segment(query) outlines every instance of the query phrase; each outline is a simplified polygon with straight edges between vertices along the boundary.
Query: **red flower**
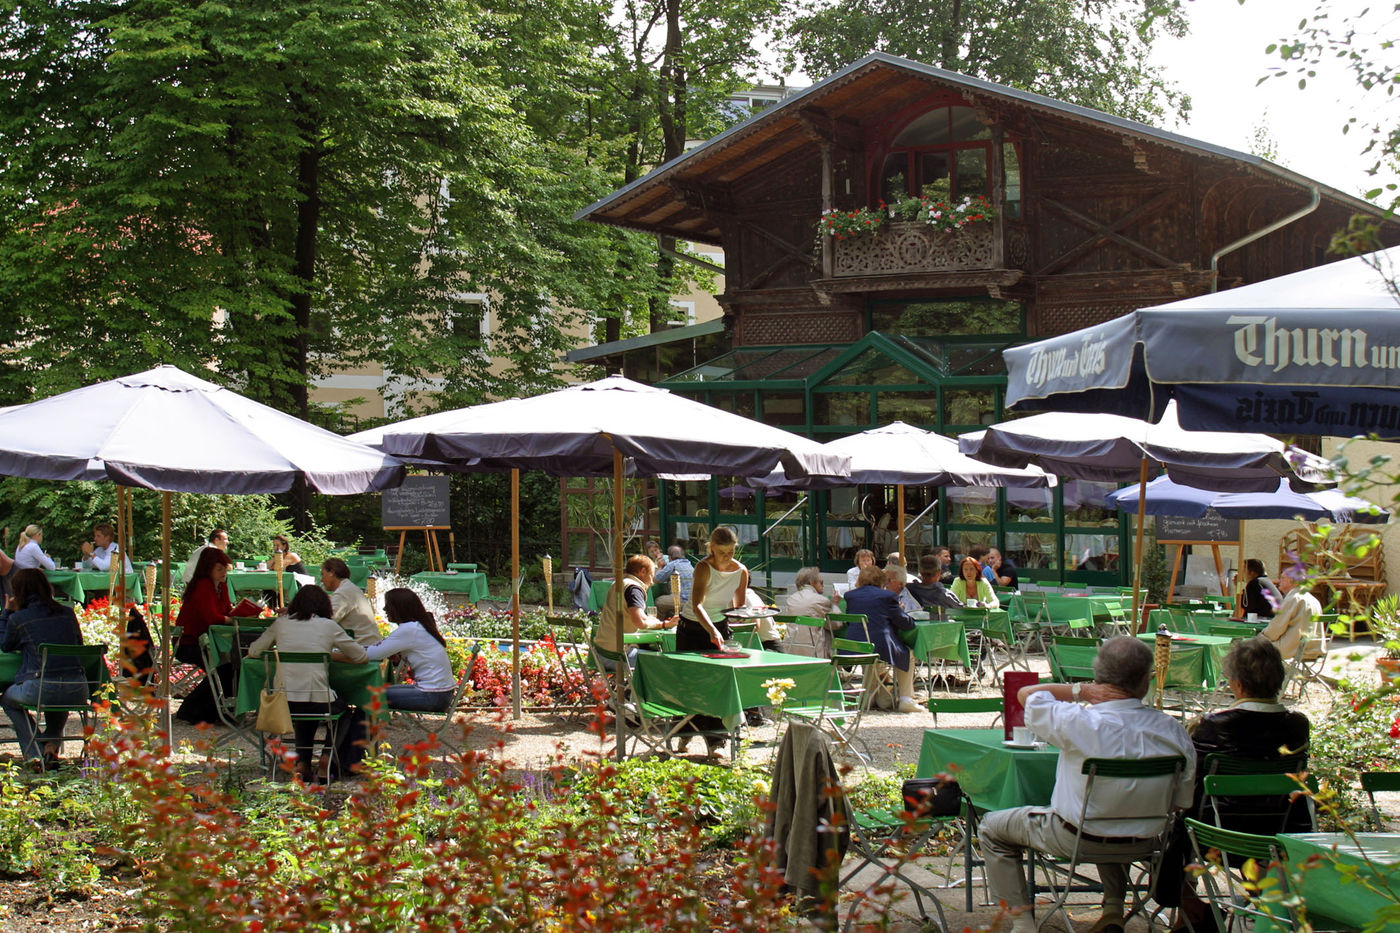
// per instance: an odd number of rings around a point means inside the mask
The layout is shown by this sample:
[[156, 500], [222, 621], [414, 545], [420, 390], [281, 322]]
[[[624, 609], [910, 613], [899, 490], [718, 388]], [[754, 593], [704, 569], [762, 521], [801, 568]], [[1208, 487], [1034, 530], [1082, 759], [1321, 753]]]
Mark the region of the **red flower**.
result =
[[1400, 739], [1400, 717], [1397, 717], [1392, 724], [1389, 730], [1389, 736], [1393, 739]]

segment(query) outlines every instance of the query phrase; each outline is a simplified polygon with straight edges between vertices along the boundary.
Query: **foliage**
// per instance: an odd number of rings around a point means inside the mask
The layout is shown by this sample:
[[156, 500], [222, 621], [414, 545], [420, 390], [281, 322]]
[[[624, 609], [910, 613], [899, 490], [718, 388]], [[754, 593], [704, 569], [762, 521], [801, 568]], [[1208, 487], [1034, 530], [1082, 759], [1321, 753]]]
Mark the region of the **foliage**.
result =
[[665, 814], [686, 813], [703, 827], [702, 838], [711, 844], [732, 844], [740, 839], [763, 817], [755, 799], [766, 799], [769, 793], [769, 774], [764, 770], [741, 765], [731, 768], [718, 768], [680, 758], [662, 759], [628, 759], [617, 765], [614, 773], [586, 770], [574, 781], [571, 806], [592, 805], [592, 794], [599, 793], [623, 806], [626, 801], [645, 802], [627, 816], [638, 827], [663, 824]]
[[0, 763], [0, 799], [6, 803], [0, 810], [0, 875], [36, 878], [51, 892], [84, 892], [98, 879], [99, 867], [93, 859], [92, 839], [74, 839], [72, 832], [54, 831], [79, 825], [88, 828], [93, 822], [97, 797], [90, 783], [80, 780], [25, 782], [19, 777], [17, 763]]
[[[590, 698], [590, 677], [576, 666], [563, 663], [569, 656], [556, 649], [552, 636], [547, 636], [521, 652], [520, 673], [522, 703], [537, 706], [575, 706]], [[510, 646], [489, 642], [482, 645], [472, 670], [473, 700], [500, 707], [510, 705], [512, 698], [512, 651]]]
[[1309, 769], [1337, 791], [1336, 816], [1353, 824], [1370, 821], [1370, 816], [1356, 790], [1361, 771], [1393, 770], [1400, 729], [1400, 694], [1344, 683], [1336, 695], [1325, 717], [1312, 727], [1309, 752]]
[[973, 223], [995, 219], [996, 213], [989, 201], [983, 196], [966, 197], [955, 203], [925, 194], [901, 198], [887, 205], [882, 199], [875, 209], [860, 209], [849, 211], [838, 209], [829, 209], [823, 212], [819, 227], [821, 233], [839, 240], [858, 235], [879, 233], [887, 218], [921, 222], [940, 231], [955, 232]]
[[[505, 926], [526, 931], [773, 930], [791, 928], [771, 847], [750, 834], [742, 842], [732, 872], [721, 878], [701, 873], [705, 837], [689, 804], [736, 822], [739, 797], [759, 789], [757, 776], [667, 762], [664, 766], [589, 764], [562, 795], [533, 795], [508, 771], [502, 757], [490, 750], [461, 753], [449, 778], [428, 777], [429, 746], [415, 746], [393, 763], [375, 763], [341, 804], [300, 793], [296, 784], [238, 794], [221, 788], [214, 760], [192, 773], [175, 767], [162, 740], [133, 718], [93, 742], [102, 786], [127, 798], [128, 805], [94, 814], [118, 840], [117, 852], [142, 878], [141, 898], [133, 899], [149, 930], [204, 931], [287, 929], [340, 930], [495, 930]], [[562, 787], [565, 771], [557, 766], [539, 778], [550, 787]]]
[[[1382, 647], [1387, 658], [1400, 658], [1400, 598], [1391, 593], [1375, 600], [1364, 612], [1366, 623], [1373, 634], [1376, 643]], [[1345, 623], [1339, 621], [1335, 626], [1344, 627]]]
[[[613, 483], [611, 478], [593, 479], [591, 494], [573, 489], [580, 481], [574, 480], [566, 483], [567, 494], [563, 500], [570, 527], [588, 529], [598, 540], [598, 550], [610, 564], [613, 560], [614, 524]], [[648, 508], [655, 503], [643, 495], [643, 485], [636, 481], [624, 478], [622, 495], [623, 503], [623, 555], [639, 550], [640, 529], [645, 525]]]
[[[1393, 40], [1395, 3], [1383, 3], [1345, 8], [1332, 0], [1321, 0], [1316, 10], [1291, 30], [1292, 35], [1267, 46], [1266, 52], [1278, 55], [1281, 64], [1262, 80], [1296, 78], [1300, 90], [1330, 62], [1350, 72], [1366, 102], [1356, 109], [1366, 114], [1365, 118], [1350, 116], [1340, 129], [1344, 134], [1356, 129], [1363, 138], [1361, 152], [1373, 155], [1372, 175], [1384, 167], [1395, 170], [1400, 149], [1400, 121], [1397, 117], [1396, 89], [1400, 87], [1400, 60]], [[1400, 208], [1400, 188], [1392, 182], [1364, 193], [1367, 199], [1381, 199], [1392, 212]]]
[[1010, 5], [993, 0], [803, 0], [780, 36], [786, 65], [820, 79], [876, 50], [1131, 118], [1147, 120], [1189, 110], [1189, 100], [1167, 84], [1160, 68], [1149, 63], [1152, 44], [1159, 35], [1184, 35], [1186, 25], [1179, 0], [1092, 0], [1070, 4], [1057, 0], [1021, 0]]
[[875, 235], [883, 225], [885, 220], [885, 211], [883, 201], [879, 206], [873, 209], [859, 208], [854, 210], [828, 209], [822, 213], [819, 228], [821, 234], [840, 240], [861, 235]]

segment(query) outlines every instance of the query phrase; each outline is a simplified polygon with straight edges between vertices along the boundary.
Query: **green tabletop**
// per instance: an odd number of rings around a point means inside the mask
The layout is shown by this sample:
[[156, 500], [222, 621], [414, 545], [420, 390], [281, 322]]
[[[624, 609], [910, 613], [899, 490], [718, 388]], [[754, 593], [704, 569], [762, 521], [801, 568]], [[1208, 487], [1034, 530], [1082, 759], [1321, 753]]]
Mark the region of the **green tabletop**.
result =
[[981, 608], [950, 608], [945, 610], [946, 619], [962, 622], [966, 629], [979, 630], [988, 627], [1003, 629], [1007, 628], [1011, 616], [1008, 608], [989, 609]]
[[1117, 595], [1057, 595], [1047, 594], [1045, 598], [1046, 607], [1050, 617], [1050, 625], [1065, 625], [1072, 629], [1092, 627], [1098, 621], [1112, 621], [1112, 609], [1122, 607], [1122, 598]]
[[916, 773], [919, 777], [931, 777], [944, 771], [954, 773], [962, 790], [978, 810], [988, 811], [1028, 805], [1043, 806], [1050, 804], [1059, 752], [1051, 746], [1035, 749], [1015, 749], [1004, 746], [1004, 729], [986, 729], [926, 730]]
[[768, 651], [746, 649], [748, 657], [731, 659], [708, 658], [699, 653], [665, 653], [643, 652], [639, 656], [632, 686], [639, 697], [648, 703], [659, 703], [688, 713], [724, 717], [738, 716], [746, 708], [771, 705], [762, 683], [773, 678], [790, 678], [797, 684], [788, 694], [790, 701], [814, 706], [822, 703], [830, 682], [832, 666], [829, 660]]
[[[1199, 684], [1207, 689], [1214, 689], [1223, 679], [1223, 660], [1234, 640], [1221, 636], [1190, 634], [1173, 638], [1167, 685], [1189, 687]], [[1155, 646], [1155, 633], [1144, 633], [1136, 636], [1150, 646]]]
[[[602, 609], [612, 582], [611, 580], [592, 580], [589, 602], [589, 610], [597, 612]], [[653, 595], [650, 588], [647, 588], [646, 595], [646, 606], [655, 606]]]
[[[331, 687], [340, 697], [353, 706], [368, 707], [373, 697], [370, 689], [384, 685], [385, 681], [380, 662], [370, 661], [362, 663], [331, 662], [329, 666], [329, 679]], [[266, 660], [269, 655], [259, 658], [244, 658], [237, 688], [236, 714], [243, 714], [257, 711], [259, 704], [259, 694], [266, 680], [267, 668]]]
[[[68, 595], [75, 603], [82, 605], [86, 603], [89, 593], [108, 591], [112, 581], [107, 571], [89, 571], [53, 570], [44, 572], [54, 590]], [[134, 572], [125, 575], [128, 600], [138, 603], [144, 602], [143, 591], [143, 582], [141, 574]]]
[[[1383, 888], [1400, 891], [1400, 834], [1378, 833], [1359, 833], [1353, 838], [1341, 833], [1308, 833], [1304, 834], [1284, 834], [1276, 837], [1285, 850], [1292, 875], [1298, 878], [1299, 892], [1307, 906], [1308, 919], [1314, 923], [1331, 921], [1326, 925], [1359, 928], [1375, 920], [1384, 908], [1395, 909], [1395, 901], [1367, 889], [1362, 880]], [[1349, 879], [1337, 870], [1338, 864], [1355, 868], [1360, 876], [1355, 880]], [[1300, 864], [1314, 856], [1318, 857], [1306, 868]]]
[[965, 668], [972, 669], [964, 622], [958, 621], [917, 621], [914, 629], [899, 632], [900, 637], [910, 648], [915, 657], [925, 662], [939, 659], [960, 662]]
[[489, 596], [486, 574], [480, 573], [446, 573], [425, 571], [413, 575], [411, 579], [418, 581], [440, 591], [466, 594], [472, 603]]
[[[228, 572], [227, 579], [230, 601], [236, 604], [244, 596], [256, 602], [266, 592], [276, 592], [278, 588], [276, 571], [245, 570], [241, 571], [232, 569]], [[285, 602], [289, 602], [300, 586], [291, 572], [282, 572], [282, 590]]]

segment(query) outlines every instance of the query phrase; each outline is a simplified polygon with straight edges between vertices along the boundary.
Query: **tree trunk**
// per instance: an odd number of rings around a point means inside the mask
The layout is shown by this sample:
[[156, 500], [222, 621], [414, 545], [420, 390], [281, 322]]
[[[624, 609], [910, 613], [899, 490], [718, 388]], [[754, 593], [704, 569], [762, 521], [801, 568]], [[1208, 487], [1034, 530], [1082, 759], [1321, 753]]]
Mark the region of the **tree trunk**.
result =
[[[319, 160], [321, 155], [316, 143], [317, 135], [313, 127], [305, 127], [308, 143], [298, 158], [298, 189], [302, 197], [298, 207], [296, 239], [294, 249], [294, 274], [301, 283], [290, 302], [295, 330], [285, 339], [286, 355], [297, 378], [288, 388], [291, 412], [305, 421], [309, 414], [309, 364], [308, 343], [317, 251], [317, 237], [321, 204], [319, 181]], [[310, 490], [300, 477], [290, 491], [292, 518], [297, 531], [304, 532], [310, 528]]]

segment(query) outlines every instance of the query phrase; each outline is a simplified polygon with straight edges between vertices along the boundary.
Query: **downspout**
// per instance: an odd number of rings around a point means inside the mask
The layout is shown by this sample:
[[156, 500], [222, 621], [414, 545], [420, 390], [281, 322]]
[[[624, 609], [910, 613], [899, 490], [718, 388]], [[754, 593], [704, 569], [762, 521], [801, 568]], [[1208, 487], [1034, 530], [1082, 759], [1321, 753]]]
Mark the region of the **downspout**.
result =
[[1254, 232], [1223, 247], [1212, 254], [1210, 265], [1211, 278], [1209, 292], [1213, 293], [1217, 291], [1218, 283], [1218, 260], [1223, 256], [1258, 240], [1314, 212], [1320, 204], [1320, 190], [1316, 183], [1308, 186], [1312, 196], [1308, 205]]

